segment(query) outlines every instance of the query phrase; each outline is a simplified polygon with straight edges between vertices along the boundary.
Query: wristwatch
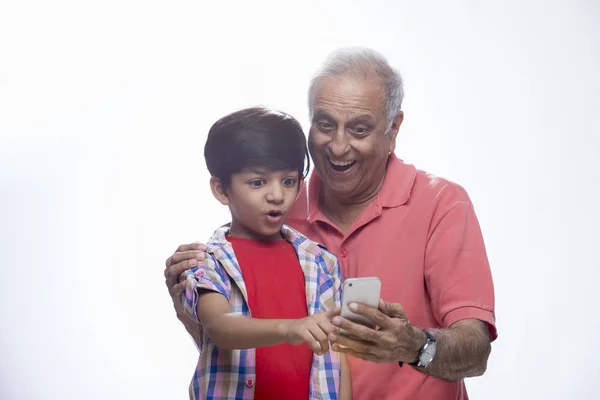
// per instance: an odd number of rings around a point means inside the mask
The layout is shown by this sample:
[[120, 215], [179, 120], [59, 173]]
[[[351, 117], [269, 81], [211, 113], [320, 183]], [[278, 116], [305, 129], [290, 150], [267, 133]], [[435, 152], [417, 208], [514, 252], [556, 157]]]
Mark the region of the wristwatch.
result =
[[420, 349], [417, 361], [408, 365], [411, 365], [420, 368], [426, 368], [433, 360], [435, 356], [436, 352], [436, 341], [431, 334], [424, 330], [423, 331], [426, 337], [426, 341], [422, 348]]

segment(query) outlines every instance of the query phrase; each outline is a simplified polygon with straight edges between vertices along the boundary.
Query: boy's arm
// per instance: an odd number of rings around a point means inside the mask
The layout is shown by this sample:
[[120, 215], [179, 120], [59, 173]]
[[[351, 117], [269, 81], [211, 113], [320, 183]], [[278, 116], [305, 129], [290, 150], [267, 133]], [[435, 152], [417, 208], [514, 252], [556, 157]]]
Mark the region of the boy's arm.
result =
[[340, 357], [341, 372], [340, 387], [340, 397], [339, 395], [340, 400], [352, 400], [352, 388], [351, 377], [347, 360], [346, 355], [339, 353]]
[[203, 290], [198, 295], [202, 298], [197, 303], [197, 316], [214, 343], [221, 349], [243, 349], [263, 347], [286, 343], [297, 345], [303, 343], [307, 343], [311, 350], [317, 354], [329, 351], [328, 335], [334, 328], [330, 321], [336, 310], [331, 311], [296, 320], [290, 319], [256, 319], [232, 313], [227, 299], [221, 294], [216, 292]]

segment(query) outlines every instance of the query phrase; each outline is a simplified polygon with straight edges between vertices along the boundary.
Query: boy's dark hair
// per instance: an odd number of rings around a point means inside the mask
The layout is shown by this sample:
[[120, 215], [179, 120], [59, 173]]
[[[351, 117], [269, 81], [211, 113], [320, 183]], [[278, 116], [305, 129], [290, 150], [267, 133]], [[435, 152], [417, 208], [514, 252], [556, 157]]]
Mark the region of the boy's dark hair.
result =
[[306, 141], [302, 128], [298, 121], [287, 114], [261, 107], [253, 107], [234, 112], [218, 120], [210, 129], [204, 149], [204, 154], [208, 170], [212, 176], [217, 177], [223, 185], [229, 185], [233, 174], [240, 172], [247, 167], [261, 167], [270, 171], [287, 170], [297, 170], [300, 179], [306, 178], [310, 168], [310, 163]]

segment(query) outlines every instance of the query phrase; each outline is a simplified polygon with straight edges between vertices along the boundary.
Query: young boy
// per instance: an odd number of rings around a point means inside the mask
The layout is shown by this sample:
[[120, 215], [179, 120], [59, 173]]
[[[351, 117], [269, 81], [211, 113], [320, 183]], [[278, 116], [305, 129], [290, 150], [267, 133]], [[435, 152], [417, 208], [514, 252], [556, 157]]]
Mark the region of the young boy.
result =
[[215, 198], [230, 208], [232, 223], [217, 230], [208, 244], [207, 258], [196, 268], [182, 274], [186, 287], [183, 302], [184, 311], [201, 324], [200, 356], [190, 389], [190, 399], [306, 400], [351, 398], [350, 378], [345, 359], [342, 355], [329, 350], [328, 334], [335, 330], [330, 320], [338, 313], [340, 304], [340, 270], [338, 261], [332, 253], [284, 224], [285, 218], [295, 202], [302, 181], [308, 173], [309, 161], [305, 138], [300, 124], [289, 115], [261, 108], [250, 108], [227, 115], [215, 123], [209, 131], [204, 153], [208, 169], [211, 174], [210, 187]]

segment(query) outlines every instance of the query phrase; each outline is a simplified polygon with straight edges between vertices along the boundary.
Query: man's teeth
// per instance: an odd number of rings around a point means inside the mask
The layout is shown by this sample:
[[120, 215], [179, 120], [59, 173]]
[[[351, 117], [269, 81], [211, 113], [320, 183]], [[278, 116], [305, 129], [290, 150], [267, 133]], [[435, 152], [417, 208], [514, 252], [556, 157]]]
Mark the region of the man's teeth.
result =
[[355, 162], [353, 161], [334, 161], [330, 159], [329, 162], [334, 165], [337, 166], [342, 167], [350, 165]]

